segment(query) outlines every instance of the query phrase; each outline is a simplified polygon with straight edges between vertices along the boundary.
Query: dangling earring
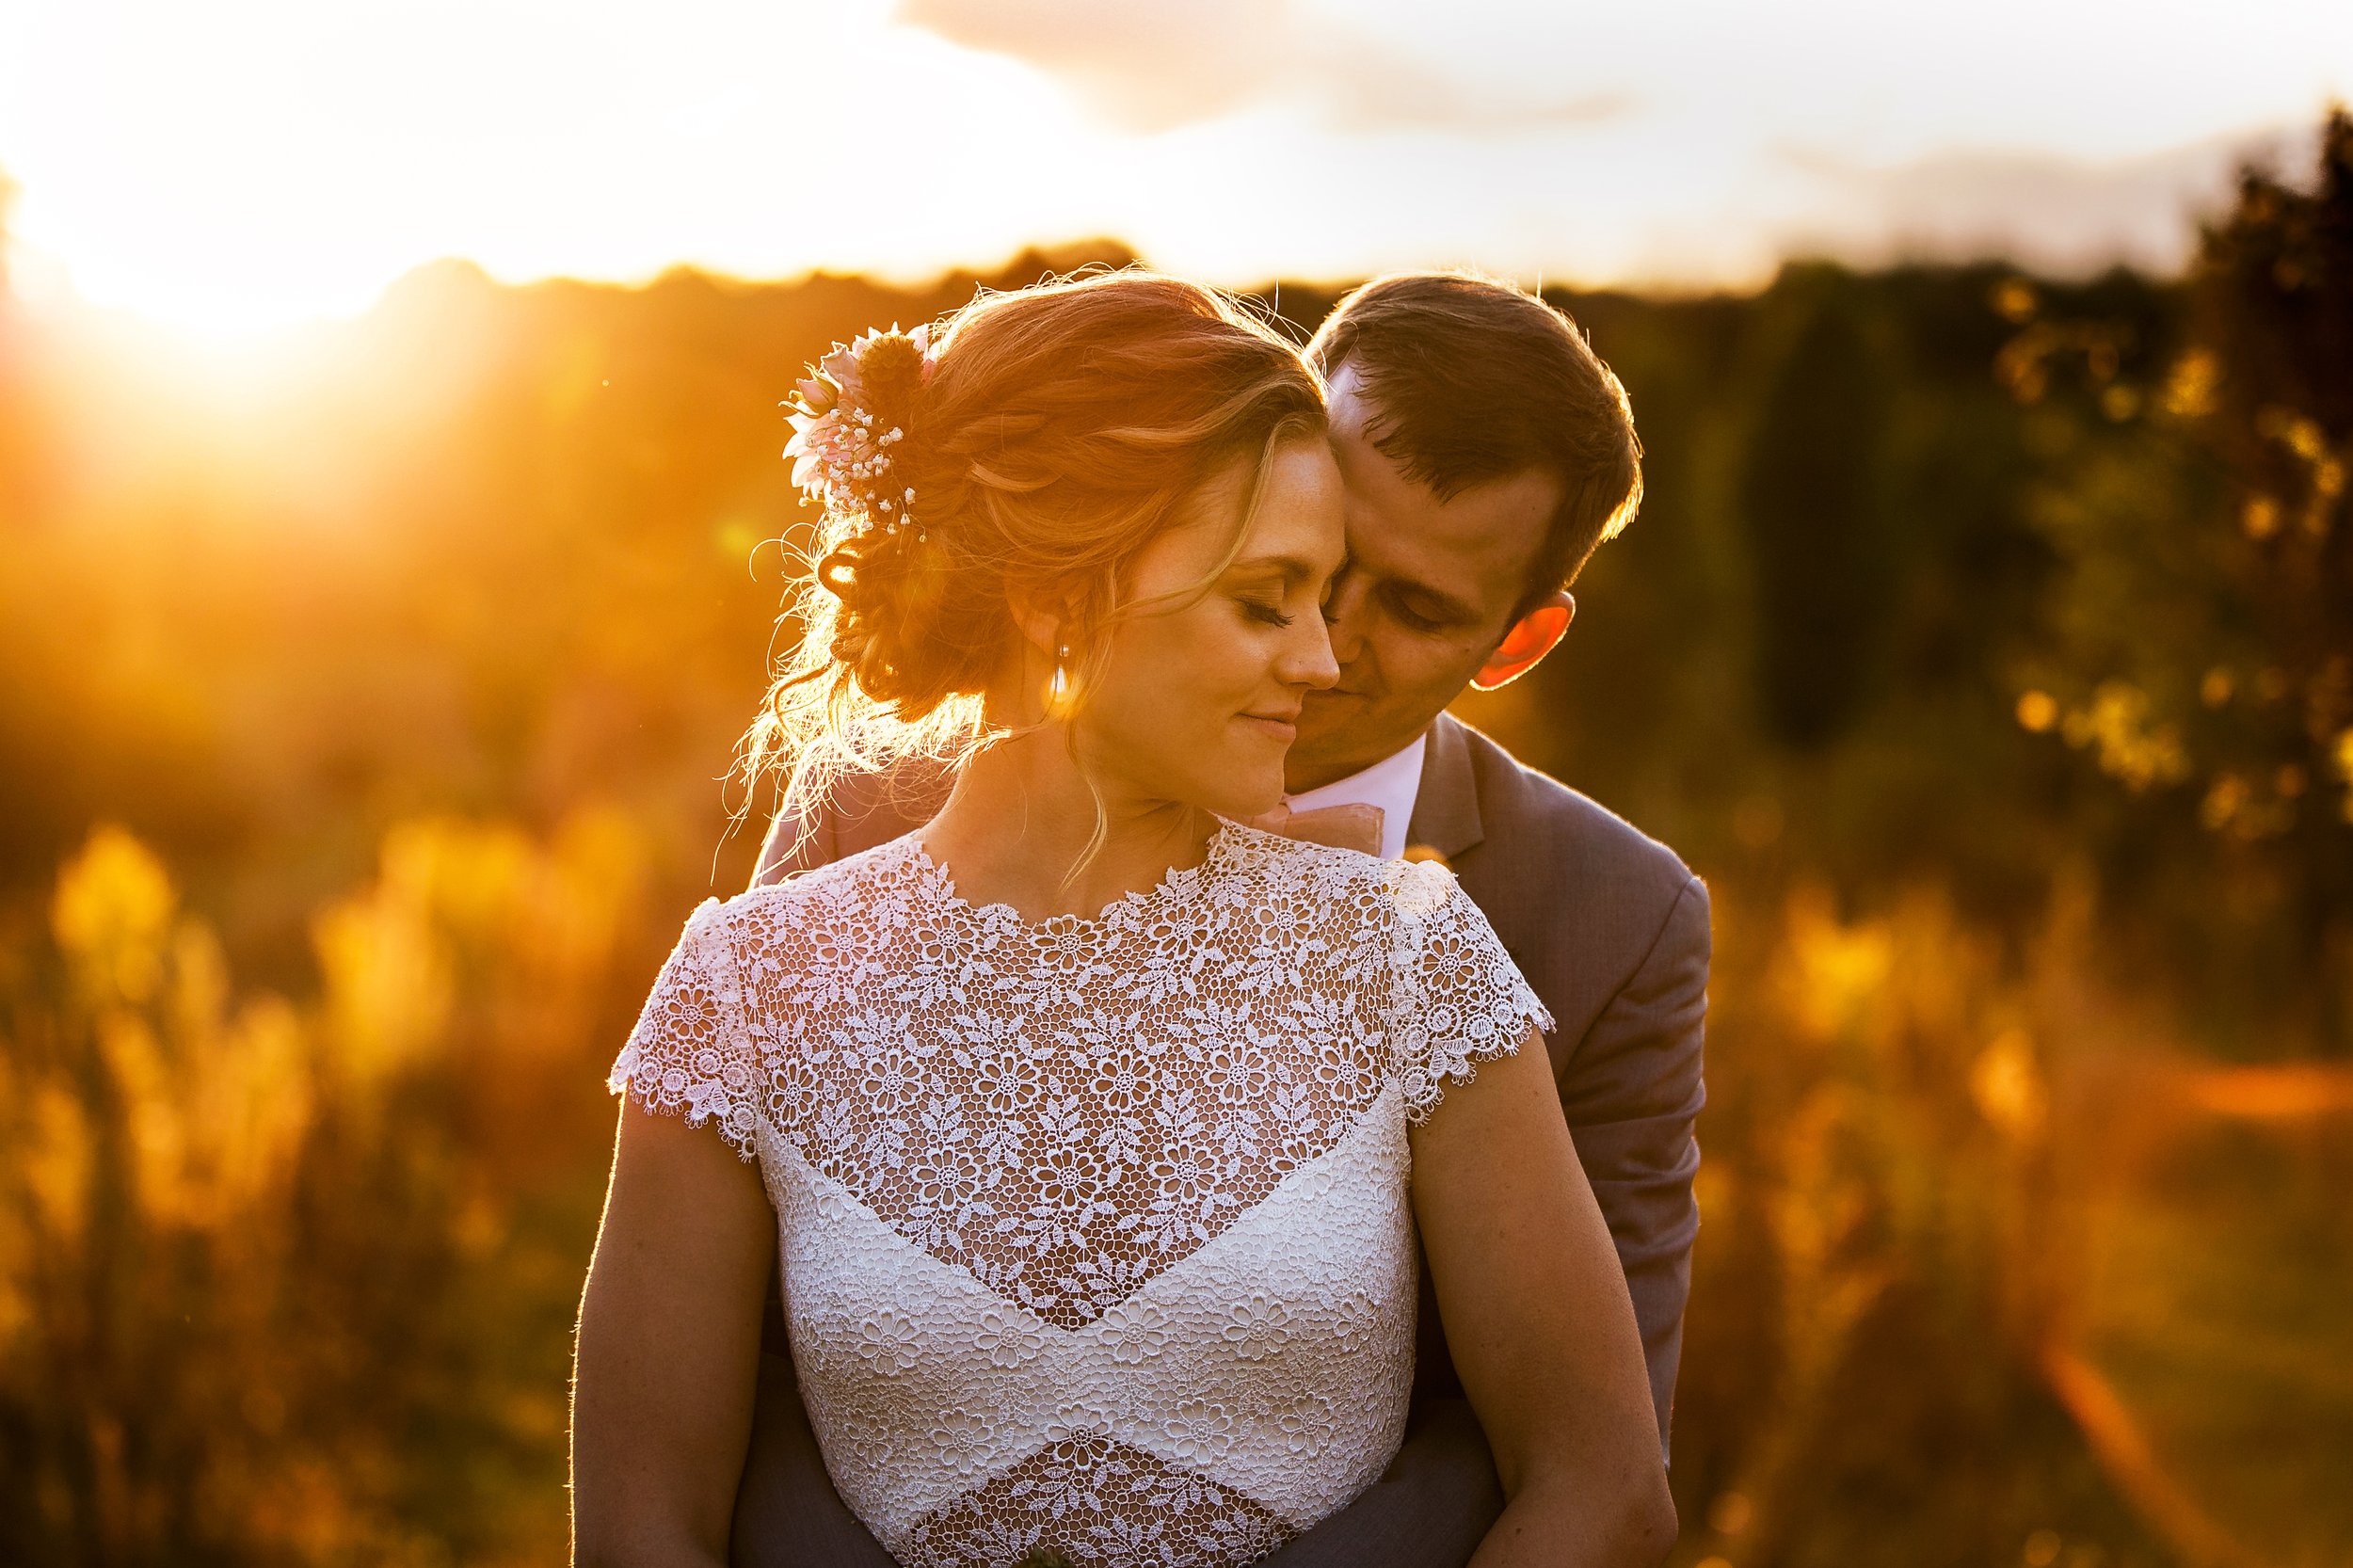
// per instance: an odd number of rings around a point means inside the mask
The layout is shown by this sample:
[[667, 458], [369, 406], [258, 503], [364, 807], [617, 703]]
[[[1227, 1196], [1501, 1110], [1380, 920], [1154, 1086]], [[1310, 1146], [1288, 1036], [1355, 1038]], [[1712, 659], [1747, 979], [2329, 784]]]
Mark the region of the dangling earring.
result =
[[1072, 682], [1067, 668], [1071, 651], [1066, 644], [1058, 647], [1055, 664], [1049, 682], [1048, 693], [1048, 712], [1059, 715], [1068, 705]]

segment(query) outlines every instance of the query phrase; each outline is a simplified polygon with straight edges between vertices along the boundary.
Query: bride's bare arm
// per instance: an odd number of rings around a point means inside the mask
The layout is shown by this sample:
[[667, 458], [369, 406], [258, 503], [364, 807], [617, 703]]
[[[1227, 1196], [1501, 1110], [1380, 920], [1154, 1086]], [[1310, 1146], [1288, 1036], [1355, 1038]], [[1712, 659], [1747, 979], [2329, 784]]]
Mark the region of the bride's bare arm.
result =
[[1508, 1504], [1472, 1559], [1473, 1568], [1649, 1568], [1668, 1553], [1677, 1534], [1636, 1320], [1611, 1240], [1563, 1123], [1543, 1038], [1532, 1032], [1516, 1054], [1483, 1063], [1471, 1083], [1456, 1084], [1413, 1135], [1413, 1198], [1445, 1330], [1463, 1384], [1488, 1436]]
[[741, 1161], [713, 1130], [647, 1112], [625, 1098], [605, 1211], [584, 1292], [577, 1338], [572, 1419], [573, 1562], [583, 1568], [721, 1568], [727, 1562], [729, 1523], [750, 1427], [764, 1291], [775, 1246], [774, 1218], [755, 1168]]

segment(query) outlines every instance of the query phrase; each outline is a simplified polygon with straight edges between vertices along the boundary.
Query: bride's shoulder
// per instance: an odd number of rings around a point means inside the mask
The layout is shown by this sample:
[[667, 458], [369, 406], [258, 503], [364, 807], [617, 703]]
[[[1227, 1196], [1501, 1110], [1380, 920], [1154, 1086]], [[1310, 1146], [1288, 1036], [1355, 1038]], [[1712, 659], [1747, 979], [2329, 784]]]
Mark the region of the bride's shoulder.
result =
[[775, 883], [756, 886], [727, 899], [708, 901], [695, 917], [740, 941], [828, 924], [844, 918], [859, 919], [888, 895], [906, 869], [905, 840], [897, 840], [867, 849]]
[[1359, 912], [1362, 919], [1378, 922], [1401, 917], [1424, 917], [1463, 897], [1451, 870], [1436, 860], [1387, 859], [1349, 849], [1293, 840], [1239, 824], [1228, 824], [1225, 831], [1242, 882], [1263, 892], [1299, 891]]

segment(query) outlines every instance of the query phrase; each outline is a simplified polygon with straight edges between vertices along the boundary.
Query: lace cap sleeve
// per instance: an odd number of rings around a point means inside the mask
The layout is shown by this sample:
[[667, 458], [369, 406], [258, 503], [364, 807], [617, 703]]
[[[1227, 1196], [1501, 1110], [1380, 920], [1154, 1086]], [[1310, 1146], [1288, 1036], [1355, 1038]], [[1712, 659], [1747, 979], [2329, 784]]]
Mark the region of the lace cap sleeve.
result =
[[1549, 1031], [1553, 1019], [1503, 947], [1484, 915], [1446, 868], [1434, 863], [1397, 862], [1394, 892], [1399, 912], [1396, 950], [1397, 988], [1392, 1032], [1409, 1119], [1418, 1125], [1437, 1107], [1449, 1083], [1468, 1082], [1479, 1063], [1516, 1052], [1530, 1025]]
[[713, 1121], [721, 1137], [744, 1160], [754, 1159], [758, 1092], [757, 1062], [744, 1022], [744, 1000], [721, 903], [712, 898], [695, 910], [660, 974], [607, 1080], [610, 1091], [626, 1095], [648, 1112], [681, 1116], [691, 1128]]

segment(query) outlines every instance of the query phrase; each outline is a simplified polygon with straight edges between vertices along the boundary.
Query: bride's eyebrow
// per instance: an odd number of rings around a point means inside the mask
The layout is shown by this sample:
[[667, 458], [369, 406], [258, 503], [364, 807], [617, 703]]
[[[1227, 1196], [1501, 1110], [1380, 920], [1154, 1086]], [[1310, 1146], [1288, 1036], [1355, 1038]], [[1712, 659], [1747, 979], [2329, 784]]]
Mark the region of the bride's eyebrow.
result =
[[1276, 578], [1288, 589], [1312, 578], [1317, 568], [1313, 564], [1300, 557], [1289, 555], [1261, 555], [1234, 561], [1223, 575], [1227, 580], [1241, 578], [1255, 579]]

